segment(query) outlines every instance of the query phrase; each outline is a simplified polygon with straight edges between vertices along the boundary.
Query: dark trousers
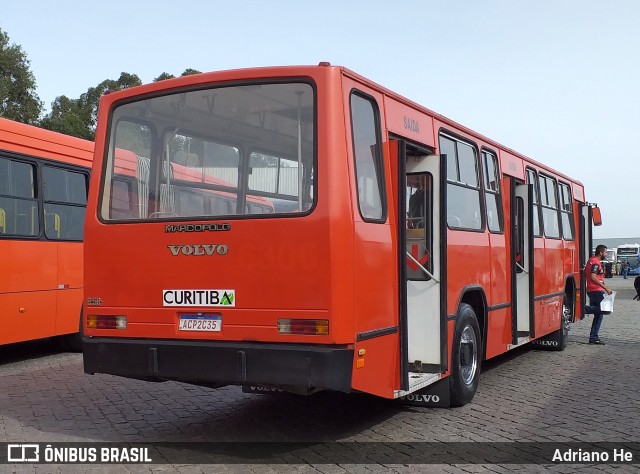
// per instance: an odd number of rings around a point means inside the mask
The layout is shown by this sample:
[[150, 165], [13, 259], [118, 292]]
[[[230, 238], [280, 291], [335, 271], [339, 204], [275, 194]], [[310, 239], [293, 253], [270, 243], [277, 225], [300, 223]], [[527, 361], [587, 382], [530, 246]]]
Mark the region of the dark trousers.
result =
[[588, 294], [590, 304], [586, 312], [593, 314], [594, 316], [590, 333], [589, 341], [595, 341], [599, 339], [599, 331], [603, 318], [603, 314], [600, 308], [600, 304], [604, 297], [606, 292], [600, 291], [594, 291], [586, 293]]

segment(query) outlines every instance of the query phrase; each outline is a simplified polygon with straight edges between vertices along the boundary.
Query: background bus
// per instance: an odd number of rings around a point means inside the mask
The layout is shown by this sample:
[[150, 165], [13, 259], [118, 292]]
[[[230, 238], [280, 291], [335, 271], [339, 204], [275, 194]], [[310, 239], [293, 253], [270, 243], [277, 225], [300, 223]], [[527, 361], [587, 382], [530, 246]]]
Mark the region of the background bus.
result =
[[[531, 342], [544, 349], [564, 350], [570, 325], [582, 312], [585, 283], [580, 269], [590, 255], [592, 221], [600, 222], [599, 209], [587, 204], [582, 183], [507, 148], [345, 69], [322, 63], [318, 66], [249, 69], [194, 75], [116, 92], [102, 97], [87, 215], [85, 255], [86, 293], [84, 367], [87, 374], [105, 373], [157, 381], [176, 380], [213, 387], [238, 384], [249, 391], [259, 387], [309, 394], [322, 390], [368, 393], [391, 399], [411, 396], [428, 404], [461, 405], [471, 400], [477, 388], [482, 361]], [[138, 203], [136, 212], [122, 214], [121, 202]], [[128, 151], [131, 172], [125, 172], [122, 150]], [[126, 175], [140, 183], [125, 188], [121, 183]]]
[[640, 275], [640, 244], [627, 244], [620, 245], [617, 249], [617, 255], [618, 263], [622, 265], [622, 264], [627, 263], [629, 266], [627, 275]]
[[82, 241], [88, 182], [94, 143], [0, 118], [0, 253], [3, 257], [3, 276], [0, 280], [0, 311], [2, 318], [0, 329], [0, 344], [4, 344], [63, 335], [73, 350], [80, 350], [79, 325], [83, 291], [82, 264], [83, 260]]

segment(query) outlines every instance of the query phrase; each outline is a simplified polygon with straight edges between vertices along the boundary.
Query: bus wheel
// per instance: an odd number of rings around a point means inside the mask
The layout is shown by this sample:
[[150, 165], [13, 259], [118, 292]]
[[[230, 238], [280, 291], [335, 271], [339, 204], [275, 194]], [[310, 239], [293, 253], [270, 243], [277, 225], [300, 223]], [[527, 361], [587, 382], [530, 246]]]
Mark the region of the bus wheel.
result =
[[565, 349], [567, 345], [568, 341], [568, 336], [571, 324], [573, 317], [572, 313], [572, 309], [569, 305], [566, 293], [563, 299], [561, 321], [561, 326], [558, 332], [558, 340], [559, 344], [557, 350], [561, 351]]
[[459, 308], [455, 326], [455, 331], [453, 342], [452, 364], [450, 386], [450, 394], [451, 406], [461, 406], [471, 401], [474, 396], [478, 386], [480, 373], [481, 346], [482, 344], [479, 327], [475, 313], [470, 305], [462, 303]]

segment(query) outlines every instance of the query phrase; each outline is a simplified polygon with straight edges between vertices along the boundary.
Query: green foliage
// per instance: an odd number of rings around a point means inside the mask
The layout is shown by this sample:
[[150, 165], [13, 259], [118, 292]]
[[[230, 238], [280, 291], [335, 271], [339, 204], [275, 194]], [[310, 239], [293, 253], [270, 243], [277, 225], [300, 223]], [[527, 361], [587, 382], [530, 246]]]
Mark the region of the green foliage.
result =
[[161, 81], [163, 80], [175, 78], [175, 76], [171, 74], [164, 72], [152, 81], [155, 82]]
[[120, 121], [117, 126], [116, 139], [116, 147], [132, 151], [137, 155], [143, 157], [151, 157], [151, 133], [148, 126], [125, 121]]
[[58, 96], [52, 104], [52, 111], [41, 120], [39, 125], [43, 128], [84, 139], [93, 140], [93, 135], [87, 124], [89, 120], [89, 113], [79, 106], [78, 100], [70, 99], [65, 96]]
[[19, 45], [10, 44], [8, 35], [0, 29], [0, 116], [17, 121], [30, 124], [36, 123], [42, 111], [42, 103], [36, 93], [36, 86], [35, 79], [29, 68], [29, 61]]
[[185, 76], [202, 73], [200, 71], [190, 68], [186, 68], [181, 75], [181, 76]]
[[40, 125], [44, 128], [69, 134], [84, 139], [93, 140], [95, 136], [95, 129], [97, 121], [99, 101], [104, 94], [136, 86], [142, 83], [138, 75], [122, 72], [118, 80], [108, 79], [103, 81], [95, 87], [90, 88], [77, 99], [70, 99], [64, 96], [57, 97], [53, 103], [51, 112], [43, 118]]

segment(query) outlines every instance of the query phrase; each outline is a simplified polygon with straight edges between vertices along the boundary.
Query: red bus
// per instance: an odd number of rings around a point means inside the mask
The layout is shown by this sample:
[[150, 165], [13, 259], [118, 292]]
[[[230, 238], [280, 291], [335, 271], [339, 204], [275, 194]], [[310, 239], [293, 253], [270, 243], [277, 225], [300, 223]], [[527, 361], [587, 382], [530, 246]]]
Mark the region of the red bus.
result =
[[88, 141], [0, 118], [0, 253], [3, 257], [3, 275], [0, 285], [0, 305], [2, 317], [0, 345], [55, 336], [64, 336], [72, 349], [77, 350], [81, 347], [79, 332], [83, 295], [83, 229], [91, 162], [93, 157], [93, 143]]
[[[110, 94], [102, 98], [86, 224], [85, 267], [84, 371], [89, 374], [101, 373], [157, 381], [174, 380], [214, 387], [237, 384], [247, 390], [283, 390], [307, 395], [321, 390], [366, 393], [442, 406], [467, 404], [475, 395], [482, 361], [532, 341], [542, 348], [564, 350], [570, 323], [580, 318], [585, 285], [579, 273], [591, 247], [592, 214], [599, 217], [599, 209], [587, 203], [581, 183], [402, 97], [345, 68], [322, 63], [317, 66], [261, 68], [208, 73], [163, 81]], [[144, 168], [141, 186], [122, 186], [127, 176], [117, 150], [126, 150], [139, 157], [134, 168]], [[139, 204], [135, 213], [121, 213], [119, 195]]]

